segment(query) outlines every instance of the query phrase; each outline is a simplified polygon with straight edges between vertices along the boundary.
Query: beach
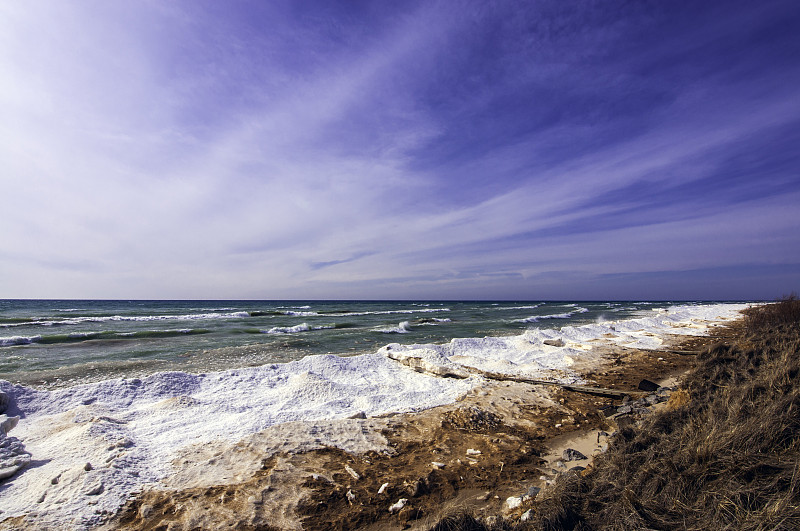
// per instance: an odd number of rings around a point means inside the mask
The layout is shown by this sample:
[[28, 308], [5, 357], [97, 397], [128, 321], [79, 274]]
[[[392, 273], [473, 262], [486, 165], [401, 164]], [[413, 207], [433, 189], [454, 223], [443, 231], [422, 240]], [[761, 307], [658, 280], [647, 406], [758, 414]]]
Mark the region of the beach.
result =
[[[346, 357], [316, 353], [293, 361], [197, 373], [169, 371], [45, 389], [2, 381], [0, 389], [11, 399], [5, 415], [21, 417], [8, 436], [20, 440], [31, 462], [0, 485], [0, 526], [7, 529], [64, 526], [73, 529], [184, 529], [226, 527], [280, 529], [424, 528], [452, 507], [466, 506], [498, 515], [508, 508], [507, 501], [549, 482], [545, 460], [551, 441], [609, 430], [602, 408], [619, 405], [622, 397], [577, 391], [563, 386], [592, 386], [635, 394], [642, 378], [665, 385], [687, 368], [693, 351], [750, 304], [665, 304], [633, 311], [621, 319], [594, 319], [558, 327], [526, 326], [588, 314], [587, 305], [574, 304], [559, 315], [552, 310], [532, 316], [521, 333], [478, 337], [454, 337], [447, 342], [388, 343], [371, 352]], [[307, 323], [295, 333], [310, 333], [314, 325]], [[441, 316], [443, 306], [428, 306], [433, 312]]]

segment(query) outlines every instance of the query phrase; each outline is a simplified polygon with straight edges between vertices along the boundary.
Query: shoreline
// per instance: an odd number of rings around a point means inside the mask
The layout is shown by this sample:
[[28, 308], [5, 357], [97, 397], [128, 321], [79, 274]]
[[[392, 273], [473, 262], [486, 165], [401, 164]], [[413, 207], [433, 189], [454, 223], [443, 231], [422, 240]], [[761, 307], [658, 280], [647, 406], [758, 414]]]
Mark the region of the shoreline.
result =
[[[220, 454], [220, 449], [209, 450], [207, 455], [238, 456], [223, 470], [242, 469], [243, 455], [253, 456], [252, 476], [242, 482], [208, 482], [179, 490], [152, 490], [129, 501], [116, 518], [101, 529], [155, 529], [172, 524], [174, 529], [235, 527], [245, 529], [363, 529], [372, 531], [427, 530], [452, 512], [467, 512], [478, 515], [521, 515], [529, 506], [526, 499], [509, 511], [507, 500], [544, 487], [548, 480], [538, 479], [550, 468], [546, 456], [561, 453], [565, 446], [575, 447], [574, 439], [608, 429], [613, 421], [599, 414], [600, 407], [622, 403], [616, 399], [599, 397], [549, 386], [510, 382], [490, 382], [486, 387], [475, 390], [457, 402], [419, 412], [374, 419], [351, 419], [333, 422], [332, 433], [358, 433], [365, 439], [359, 450], [330, 447], [269, 451], [265, 433]], [[611, 369], [597, 383], [615, 382], [624, 390], [636, 393], [636, 384], [644, 374], [659, 381], [687, 371], [694, 357], [665, 351], [652, 352], [633, 351], [607, 357], [603, 366]], [[699, 348], [718, 341], [718, 336], [675, 338], [669, 349]], [[397, 512], [388, 510], [402, 499], [408, 500]], [[217, 477], [204, 466], [207, 477]]]
[[[507, 498], [525, 493], [540, 470], [547, 441], [557, 436], [602, 426], [605, 419], [595, 414], [599, 407], [615, 403], [613, 399], [586, 395], [554, 386], [511, 382], [485, 381], [457, 401], [417, 412], [364, 418], [281, 423], [234, 442], [226, 441], [184, 448], [171, 462], [177, 473], [129, 498], [120, 511], [96, 511], [102, 529], [154, 529], [171, 523], [174, 529], [236, 525], [242, 528], [311, 529], [352, 528], [397, 529], [426, 529], [451, 508], [472, 507], [487, 514], [501, 514]], [[677, 372], [688, 366], [691, 357], [671, 352], [601, 347], [583, 370], [583, 377], [600, 386], [632, 390], [640, 378], [657, 379], [656, 373]], [[667, 342], [671, 350], [688, 350], [692, 343], [711, 341], [708, 337], [674, 336]], [[23, 517], [0, 521], [0, 529], [35, 528], [37, 520]], [[404, 498], [409, 501], [391, 515], [388, 508]]]

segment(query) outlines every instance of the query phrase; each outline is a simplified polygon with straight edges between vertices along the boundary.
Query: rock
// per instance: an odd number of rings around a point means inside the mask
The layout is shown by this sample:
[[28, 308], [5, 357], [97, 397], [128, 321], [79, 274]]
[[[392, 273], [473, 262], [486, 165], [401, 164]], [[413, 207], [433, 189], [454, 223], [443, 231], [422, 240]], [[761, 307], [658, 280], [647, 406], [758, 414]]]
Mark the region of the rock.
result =
[[5, 415], [0, 415], [0, 434], [7, 435], [18, 423], [21, 417], [15, 416], [9, 417]]
[[660, 401], [659, 397], [656, 395], [648, 395], [645, 399], [648, 405], [654, 405]]
[[93, 468], [91, 464], [92, 463], [87, 462], [84, 466], [83, 469], [86, 471], [91, 471]]
[[521, 506], [524, 500], [524, 496], [512, 496], [507, 498], [505, 504], [508, 510], [513, 510]]
[[556, 338], [558, 339], [548, 339], [543, 341], [543, 344], [550, 346], [558, 347], [562, 347], [565, 345], [564, 341], [560, 338]]
[[435, 461], [430, 464], [436, 469], [441, 469], [445, 467], [447, 465], [444, 463]]
[[351, 492], [353, 491], [349, 489], [346, 494], [346, 496], [348, 501], [351, 505], [355, 502], [356, 496]]
[[532, 486], [527, 490], [526, 495], [529, 497], [535, 497], [541, 490], [538, 486]]
[[570, 448], [568, 448], [563, 451], [562, 458], [565, 461], [584, 460], [589, 458], [577, 450]]
[[10, 399], [8, 395], [4, 392], [0, 391], [0, 414], [4, 414], [7, 409], [10, 402]]
[[528, 520], [532, 519], [533, 516], [532, 509], [529, 509], [521, 515], [520, 520], [522, 522], [528, 521]]
[[617, 413], [623, 415], [630, 414], [632, 411], [632, 407], [627, 405], [624, 405], [617, 408]]
[[398, 512], [403, 509], [408, 501], [408, 499], [404, 498], [400, 498], [396, 503], [389, 507], [389, 512], [391, 513]]
[[466, 450], [466, 454], [470, 456], [476, 456], [481, 455], [481, 451], [474, 449], [470, 448]]
[[361, 411], [347, 418], [351, 419], [366, 419], [367, 417], [365, 412]]
[[638, 389], [647, 392], [654, 392], [660, 387], [655, 383], [646, 379], [642, 379], [638, 385]]
[[603, 413], [604, 417], [608, 417], [616, 413], [617, 412], [617, 408], [615, 406], [611, 405], [606, 405], [608, 406], [604, 406], [599, 410]]
[[570, 467], [569, 471], [574, 472], [580, 472], [586, 470], [586, 468], [582, 466], [575, 466], [571, 468]]
[[383, 494], [388, 486], [389, 486], [389, 483], [387, 482], [385, 483], [383, 483], [377, 492], [379, 494]]

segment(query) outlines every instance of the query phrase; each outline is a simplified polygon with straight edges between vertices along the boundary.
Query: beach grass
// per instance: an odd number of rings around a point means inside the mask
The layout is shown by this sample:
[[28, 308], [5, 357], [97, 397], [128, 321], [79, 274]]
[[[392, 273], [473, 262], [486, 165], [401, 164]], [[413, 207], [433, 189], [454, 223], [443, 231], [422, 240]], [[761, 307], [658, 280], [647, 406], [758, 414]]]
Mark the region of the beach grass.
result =
[[777, 302], [747, 310], [731, 339], [705, 348], [681, 384], [681, 391], [668, 407], [618, 431], [607, 452], [596, 458], [593, 467], [583, 473], [562, 474], [552, 487], [541, 492], [526, 522], [495, 519], [487, 523], [463, 514], [439, 522], [433, 530], [567, 530], [622, 529], [685, 530], [729, 529], [733, 530], [800, 529], [800, 301], [793, 293]]

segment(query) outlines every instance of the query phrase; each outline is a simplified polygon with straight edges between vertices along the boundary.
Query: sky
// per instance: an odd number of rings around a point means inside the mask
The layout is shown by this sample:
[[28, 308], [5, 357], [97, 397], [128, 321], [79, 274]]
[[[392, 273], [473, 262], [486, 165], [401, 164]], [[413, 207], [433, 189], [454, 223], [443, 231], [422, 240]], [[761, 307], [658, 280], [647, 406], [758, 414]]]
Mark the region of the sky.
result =
[[0, 298], [277, 299], [771, 299], [800, 289], [800, 14], [796, 1], [438, 1], [55, 0], [0, 0]]

